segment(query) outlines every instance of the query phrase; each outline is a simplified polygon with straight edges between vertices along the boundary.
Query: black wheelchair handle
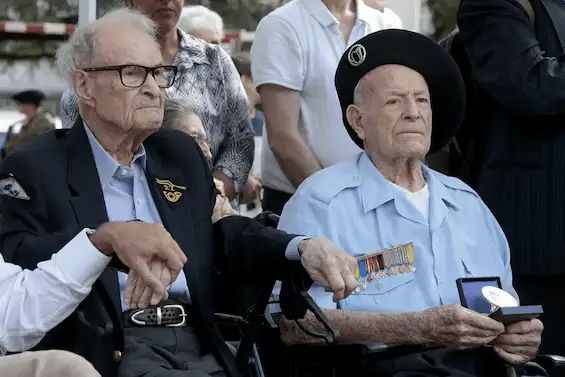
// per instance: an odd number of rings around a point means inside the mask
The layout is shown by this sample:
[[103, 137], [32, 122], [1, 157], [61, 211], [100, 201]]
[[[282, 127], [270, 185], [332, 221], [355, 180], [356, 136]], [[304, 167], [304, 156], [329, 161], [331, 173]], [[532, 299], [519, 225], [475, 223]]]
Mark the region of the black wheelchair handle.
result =
[[324, 327], [328, 334], [324, 334], [316, 332], [310, 329], [305, 326], [297, 319], [295, 319], [295, 322], [302, 331], [311, 336], [317, 338], [322, 339], [328, 344], [336, 344], [340, 336], [339, 330], [333, 327], [327, 317], [319, 306], [315, 302], [306, 290], [299, 290], [299, 295], [300, 299], [310, 312], [312, 312], [316, 318]]
[[[280, 306], [286, 318], [294, 321], [300, 329], [310, 336], [324, 340], [327, 344], [332, 344], [336, 343], [340, 335], [338, 330], [333, 327], [325, 314], [308, 293], [308, 290], [313, 283], [309, 276], [301, 265], [297, 262], [291, 269], [287, 277], [282, 283], [280, 297]], [[316, 318], [323, 326], [328, 334], [324, 334], [314, 331], [298, 320], [305, 318], [307, 311], [312, 312]]]

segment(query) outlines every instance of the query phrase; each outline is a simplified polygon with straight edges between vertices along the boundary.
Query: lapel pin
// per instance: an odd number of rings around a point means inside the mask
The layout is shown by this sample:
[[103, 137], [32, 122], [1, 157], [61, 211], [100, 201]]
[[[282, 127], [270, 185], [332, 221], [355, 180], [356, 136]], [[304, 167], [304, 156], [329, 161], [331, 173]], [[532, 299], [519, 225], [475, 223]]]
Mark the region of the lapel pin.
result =
[[182, 186], [174, 184], [169, 180], [155, 178], [157, 184], [162, 185], [162, 192], [166, 200], [171, 203], [176, 203], [182, 196], [182, 191], [186, 190], [186, 186]]
[[10, 175], [10, 177], [6, 178], [0, 180], [0, 195], [14, 198], [24, 200], [30, 200], [30, 198], [23, 188], [19, 183], [14, 177]]

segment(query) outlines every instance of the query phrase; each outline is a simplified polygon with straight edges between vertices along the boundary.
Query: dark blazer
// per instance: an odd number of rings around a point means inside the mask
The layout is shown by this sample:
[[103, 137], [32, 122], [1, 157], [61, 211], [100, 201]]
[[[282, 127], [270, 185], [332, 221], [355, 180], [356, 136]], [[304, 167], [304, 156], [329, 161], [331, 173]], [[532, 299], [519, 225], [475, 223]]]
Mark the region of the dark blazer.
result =
[[[147, 177], [157, 207], [164, 225], [188, 257], [188, 262], [184, 268], [193, 303], [197, 310], [198, 328], [202, 342], [215, 354], [231, 376], [235, 376], [235, 364], [214, 323], [216, 270], [232, 276], [234, 280], [255, 282], [265, 277], [283, 277], [291, 263], [285, 257], [286, 246], [293, 236], [261, 225], [249, 218], [234, 216], [212, 225], [211, 216], [216, 193], [211, 174], [197, 144], [184, 133], [172, 130], [159, 130], [144, 142], [147, 155]], [[23, 146], [5, 159], [0, 167], [0, 178], [12, 176], [22, 185], [31, 200], [1, 196], [0, 245], [7, 260], [29, 269], [35, 268], [37, 263], [48, 259], [85, 227], [94, 228], [108, 220], [102, 190], [86, 133], [80, 121], [72, 129], [52, 131]], [[112, 358], [116, 350], [123, 350], [123, 327], [116, 270], [107, 268], [95, 285], [94, 290], [83, 302], [75, 313], [47, 335], [38, 349], [66, 349], [85, 356], [104, 377], [116, 376], [117, 365]], [[166, 200], [156, 178], [169, 180], [186, 188], [179, 202], [171, 203]], [[111, 336], [103, 336], [101, 327], [112, 326]]]
[[477, 137], [475, 155], [478, 167], [475, 188], [499, 221], [509, 241], [514, 273], [526, 275], [565, 275], [565, 58], [565, 2], [561, 0], [531, 0], [536, 14], [535, 26], [530, 22], [526, 13], [515, 0], [461, 0], [458, 16], [458, 26], [471, 63], [473, 79], [489, 98], [492, 106], [485, 107], [481, 123], [476, 124]]

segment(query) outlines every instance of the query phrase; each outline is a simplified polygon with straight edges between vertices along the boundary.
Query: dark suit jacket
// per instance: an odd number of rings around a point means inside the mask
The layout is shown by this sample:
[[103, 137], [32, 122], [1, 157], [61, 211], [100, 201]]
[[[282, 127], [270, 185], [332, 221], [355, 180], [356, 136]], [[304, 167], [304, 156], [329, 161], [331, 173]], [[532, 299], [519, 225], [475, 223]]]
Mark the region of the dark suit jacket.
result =
[[[188, 257], [185, 272], [193, 303], [198, 313], [198, 328], [202, 341], [221, 361], [230, 375], [235, 375], [235, 364], [213, 321], [216, 270], [232, 275], [236, 281], [256, 281], [268, 277], [283, 278], [290, 264], [285, 257], [285, 248], [293, 236], [260, 225], [253, 220], [242, 217], [230, 217], [212, 225], [211, 217], [215, 196], [215, 187], [209, 170], [197, 144], [188, 136], [181, 132], [170, 130], [159, 130], [144, 142], [147, 155], [147, 177], [157, 207], [164, 225]], [[54, 131], [44, 135], [17, 150], [6, 158], [0, 167], [0, 179], [12, 175], [24, 188], [31, 201], [1, 196], [0, 245], [7, 260], [29, 269], [35, 268], [37, 263], [48, 259], [85, 227], [95, 228], [108, 220], [103, 196], [95, 164], [85, 131], [80, 122], [71, 129]], [[92, 292], [74, 314], [47, 335], [39, 349], [66, 349], [85, 356], [106, 377], [114, 376], [118, 367], [113, 360], [113, 351], [123, 349], [123, 327], [116, 270], [109, 268], [101, 275]], [[154, 178], [166, 179], [187, 189], [177, 203], [168, 203]], [[110, 326], [110, 336], [104, 336], [102, 328]], [[80, 257], [77, 249], [77, 264]]]
[[476, 124], [477, 138], [475, 154], [478, 170], [475, 187], [499, 221], [509, 241], [512, 258], [512, 266], [515, 274], [543, 275], [565, 275], [565, 58], [565, 2], [561, 0], [531, 0], [537, 17], [534, 27], [516, 0], [461, 0], [458, 16], [458, 25], [471, 63], [473, 79], [491, 100], [492, 110], [482, 116], [483, 122]]

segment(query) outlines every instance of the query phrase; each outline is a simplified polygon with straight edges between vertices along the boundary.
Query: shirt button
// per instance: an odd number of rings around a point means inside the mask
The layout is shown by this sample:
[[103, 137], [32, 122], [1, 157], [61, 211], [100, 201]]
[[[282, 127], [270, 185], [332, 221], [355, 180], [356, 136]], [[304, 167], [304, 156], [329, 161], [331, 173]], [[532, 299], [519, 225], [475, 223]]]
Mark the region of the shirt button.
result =
[[113, 359], [116, 363], [120, 361], [122, 357], [122, 352], [118, 350], [114, 350], [116, 351], [113, 351]]
[[142, 200], [141, 199], [137, 199], [137, 203], [140, 204], [142, 204]]
[[121, 175], [124, 176], [127, 174], [127, 171], [124, 169], [121, 170]]

